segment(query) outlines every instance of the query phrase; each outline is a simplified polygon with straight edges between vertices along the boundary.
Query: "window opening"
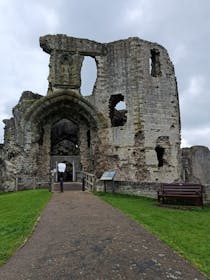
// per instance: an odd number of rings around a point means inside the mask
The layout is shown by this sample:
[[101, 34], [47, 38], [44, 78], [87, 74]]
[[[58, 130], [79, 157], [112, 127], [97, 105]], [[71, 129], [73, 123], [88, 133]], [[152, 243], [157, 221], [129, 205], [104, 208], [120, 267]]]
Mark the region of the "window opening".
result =
[[120, 103], [119, 101], [115, 107], [115, 109], [120, 110], [125, 110], [126, 109], [126, 105], [124, 101], [120, 101]]
[[122, 94], [118, 94], [116, 95], [111, 95], [109, 102], [109, 114], [111, 121], [112, 128], [113, 127], [123, 126], [126, 123], [127, 119], [126, 112], [127, 114], [126, 105], [124, 101], [124, 97]]
[[150, 72], [151, 76], [156, 77], [160, 76], [161, 74], [160, 56], [160, 54], [159, 50], [155, 49], [152, 49], [151, 51], [150, 64], [149, 62], [150, 68]]
[[83, 62], [81, 72], [81, 94], [84, 96], [88, 96], [92, 95], [93, 89], [96, 81], [97, 75], [97, 69], [95, 59], [91, 57], [85, 56]]
[[90, 147], [90, 130], [88, 130], [87, 133], [87, 145], [89, 149]]
[[164, 158], [163, 158], [165, 150], [164, 148], [160, 146], [156, 146], [155, 150], [157, 155], [158, 163], [158, 167], [162, 167], [164, 164]]

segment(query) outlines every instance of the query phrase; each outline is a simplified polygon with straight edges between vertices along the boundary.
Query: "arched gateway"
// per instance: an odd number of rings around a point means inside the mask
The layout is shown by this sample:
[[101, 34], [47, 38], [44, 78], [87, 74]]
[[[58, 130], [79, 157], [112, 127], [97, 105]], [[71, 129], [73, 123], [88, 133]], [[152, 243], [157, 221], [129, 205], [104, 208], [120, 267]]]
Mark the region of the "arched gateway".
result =
[[[26, 112], [24, 117], [25, 121], [24, 137], [26, 148], [30, 153], [27, 161], [33, 161], [33, 174], [43, 179], [49, 174], [49, 170], [56, 168], [56, 164], [59, 162], [64, 162], [69, 163], [67, 166], [66, 179], [72, 181], [77, 179], [77, 173], [84, 169], [89, 172], [93, 172], [95, 169], [95, 149], [97, 149], [97, 136], [98, 124], [97, 113], [91, 104], [88, 103], [81, 95], [70, 90], [62, 90], [58, 92], [42, 98], [33, 104]], [[91, 142], [88, 136], [89, 133], [91, 136]], [[36, 158], [36, 164], [32, 159]], [[68, 170], [70, 168], [73, 170]]]
[[[5, 120], [5, 143], [0, 148], [0, 186], [5, 190], [15, 190], [15, 183], [25, 188], [31, 188], [38, 182], [50, 182], [50, 171], [56, 166], [56, 162], [63, 162], [68, 163], [68, 180], [77, 180], [77, 172], [82, 171], [92, 173], [98, 180], [104, 171], [116, 171], [116, 180], [135, 183], [144, 182], [151, 184], [161, 182], [172, 182], [180, 179], [180, 121], [178, 95], [174, 68], [166, 50], [162, 46], [136, 38], [130, 38], [109, 43], [100, 43], [85, 39], [80, 39], [59, 34], [61, 35], [47, 35], [40, 38], [40, 47], [50, 55], [49, 74], [48, 79], [49, 85], [47, 95], [43, 96], [29, 92], [24, 92], [13, 110], [13, 117], [9, 120]], [[91, 96], [81, 96], [81, 70], [83, 61], [86, 56], [93, 58], [97, 68], [97, 77]]]

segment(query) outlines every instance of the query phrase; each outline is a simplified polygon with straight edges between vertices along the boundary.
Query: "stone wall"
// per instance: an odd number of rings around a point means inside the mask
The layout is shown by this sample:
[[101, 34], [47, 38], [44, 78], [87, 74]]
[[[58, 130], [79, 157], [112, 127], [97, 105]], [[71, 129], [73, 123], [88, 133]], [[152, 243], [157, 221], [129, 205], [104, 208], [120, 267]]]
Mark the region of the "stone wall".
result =
[[[47, 35], [40, 38], [40, 46], [50, 55], [49, 76], [49, 87], [46, 97], [28, 91], [23, 93], [18, 103], [13, 110], [13, 117], [9, 120], [5, 120], [5, 141], [2, 149], [3, 159], [1, 186], [6, 190], [15, 189], [15, 180], [23, 178], [25, 188], [31, 188], [32, 179], [50, 181], [51, 156], [73, 156], [77, 147], [82, 170], [93, 173], [98, 179], [105, 170], [116, 170], [116, 180], [152, 183], [166, 182], [170, 183], [180, 179], [180, 120], [178, 96], [174, 68], [166, 50], [162, 46], [136, 38], [131, 38], [110, 43], [100, 43], [84, 39], [75, 38], [59, 34], [61, 35]], [[97, 79], [91, 96], [82, 96], [80, 92], [82, 63], [85, 56], [90, 56], [95, 59], [97, 67]], [[69, 121], [78, 129], [76, 143], [71, 137], [72, 133], [61, 135], [63, 127], [59, 124], [65, 121]], [[55, 146], [52, 136], [53, 128], [60, 126], [60, 132]], [[65, 143], [71, 143], [71, 150], [64, 147]], [[124, 102], [125, 108], [118, 108], [119, 103]]]
[[3, 152], [3, 144], [0, 144], [0, 191], [3, 190], [2, 184], [3, 170], [4, 162], [3, 157], [4, 159]]
[[189, 148], [183, 148], [182, 151], [182, 179], [184, 182], [188, 182], [201, 183], [205, 188], [206, 194], [205, 192], [206, 200], [210, 202], [210, 152], [208, 148], [204, 146], [193, 146]]
[[[114, 191], [115, 193], [126, 194], [130, 195], [141, 196], [150, 198], [157, 199], [157, 192], [160, 187], [161, 184], [159, 183], [136, 182], [130, 181], [114, 181]], [[98, 181], [95, 188], [98, 191], [104, 191], [104, 182], [100, 181]], [[113, 190], [113, 184], [111, 181], [107, 181], [106, 184], [106, 191], [108, 192], [112, 192]]]
[[[101, 142], [107, 142], [106, 151], [107, 160], [109, 168], [117, 170], [118, 179], [139, 181], [140, 180], [151, 182], [172, 182], [180, 178], [180, 117], [178, 95], [176, 80], [174, 72], [174, 68], [166, 50], [160, 45], [144, 41], [138, 38], [130, 38], [127, 40], [122, 40], [111, 43], [105, 45], [107, 50], [107, 55], [94, 58], [97, 60], [97, 71], [98, 75], [93, 94], [90, 100], [104, 116], [107, 120], [108, 126], [105, 131], [105, 139], [102, 138]], [[126, 106], [126, 115], [127, 119], [123, 126], [112, 127], [110, 117], [110, 100], [112, 96], [123, 96]], [[159, 55], [159, 72], [152, 73], [151, 68], [151, 53], [155, 50]], [[158, 166], [157, 154], [155, 149], [158, 145], [164, 149], [164, 162], [163, 166]]]

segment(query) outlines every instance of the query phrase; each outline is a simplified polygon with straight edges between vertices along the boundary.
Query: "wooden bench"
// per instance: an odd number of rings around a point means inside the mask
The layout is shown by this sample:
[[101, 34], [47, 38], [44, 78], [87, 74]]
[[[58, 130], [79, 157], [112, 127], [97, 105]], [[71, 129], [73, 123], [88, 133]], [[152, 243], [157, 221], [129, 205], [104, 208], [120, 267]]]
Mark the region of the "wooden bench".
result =
[[[184, 202], [187, 204], [190, 202], [197, 206], [203, 206], [203, 186], [199, 184], [162, 184], [160, 188], [157, 193], [158, 197], [158, 201], [163, 204], [169, 201], [177, 202], [177, 200]], [[188, 203], [185, 202], [189, 201], [188, 202]]]

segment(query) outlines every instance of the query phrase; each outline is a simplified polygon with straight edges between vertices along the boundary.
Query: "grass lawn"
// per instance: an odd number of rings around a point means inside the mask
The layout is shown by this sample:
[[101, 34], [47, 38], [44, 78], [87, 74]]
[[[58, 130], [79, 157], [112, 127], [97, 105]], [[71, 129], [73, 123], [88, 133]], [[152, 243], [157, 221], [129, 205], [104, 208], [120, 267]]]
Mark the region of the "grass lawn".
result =
[[171, 247], [177, 251], [202, 271], [210, 276], [210, 206], [206, 206], [202, 209], [193, 207], [195, 208], [184, 210], [161, 207], [157, 206], [157, 201], [150, 199], [140, 197], [107, 193], [97, 193], [101, 198], [122, 211], [139, 223], [143, 225]]
[[52, 194], [47, 190], [31, 190], [29, 191], [25, 191], [13, 193], [1, 194], [0, 197], [0, 265], [6, 262], [12, 254], [24, 241], [31, 233], [33, 229], [34, 224], [39, 216], [44, 207], [50, 198]]

